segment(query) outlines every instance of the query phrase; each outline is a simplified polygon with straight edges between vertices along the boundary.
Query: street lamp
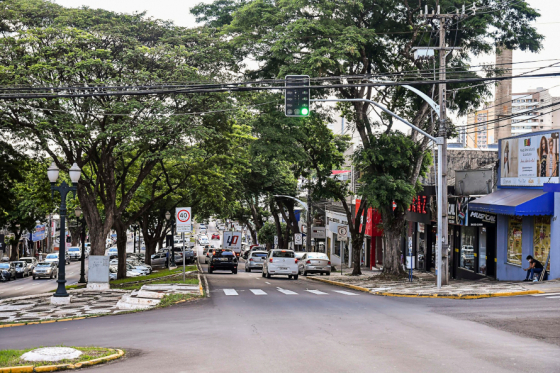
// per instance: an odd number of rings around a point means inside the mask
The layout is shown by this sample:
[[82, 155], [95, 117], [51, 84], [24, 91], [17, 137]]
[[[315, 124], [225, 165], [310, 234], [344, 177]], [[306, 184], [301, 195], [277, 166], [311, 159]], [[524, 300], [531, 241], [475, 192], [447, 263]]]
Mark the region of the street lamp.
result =
[[86, 222], [85, 217], [80, 218], [82, 214], [82, 209], [78, 206], [75, 210], [75, 213], [78, 223], [81, 224], [82, 229], [81, 236], [81, 259], [80, 257], [81, 263], [80, 276], [79, 283], [86, 283], [85, 276], [85, 242], [86, 234], [85, 230]]
[[[175, 222], [171, 220], [171, 237], [172, 235], [171, 242], [171, 250], [169, 255], [170, 259], [170, 266], [175, 265], [174, 254], [174, 248], [175, 228]], [[170, 221], [171, 217], [171, 214], [168, 210], [165, 215], [166, 220]]]
[[[136, 230], [140, 231], [139, 230], [139, 222], [136, 222], [130, 226], [133, 228], [133, 252], [136, 253]], [[141, 253], [140, 244], [140, 236], [138, 233], [138, 253]]]
[[[74, 198], [77, 190], [77, 184], [81, 175], [81, 171], [75, 162], [69, 170], [69, 175], [73, 185], [68, 185], [64, 180], [60, 186], [55, 185], [58, 179], [59, 173], [59, 169], [53, 161], [51, 165], [48, 169], [47, 173], [51, 186], [52, 196], [54, 196], [54, 191], [58, 191], [61, 196], [61, 203], [59, 208], [60, 214], [60, 227], [61, 237], [59, 247], [59, 259], [58, 286], [52, 300], [58, 303], [69, 303], [69, 295], [66, 290], [65, 285], [66, 281], [65, 276], [66, 247], [65, 232], [66, 232], [65, 221], [67, 209], [66, 208], [66, 198], [69, 192], [73, 192]], [[58, 301], [56, 301], [56, 298], [63, 298]]]

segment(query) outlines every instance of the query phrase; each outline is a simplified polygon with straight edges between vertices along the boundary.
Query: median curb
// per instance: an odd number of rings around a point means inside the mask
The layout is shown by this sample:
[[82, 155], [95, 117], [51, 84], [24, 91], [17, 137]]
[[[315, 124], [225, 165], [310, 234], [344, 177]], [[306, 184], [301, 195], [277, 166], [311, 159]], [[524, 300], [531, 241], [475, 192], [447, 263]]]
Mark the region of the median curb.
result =
[[[199, 285], [200, 291], [202, 296], [206, 295], [206, 297], [210, 297], [209, 287], [207, 279], [205, 273], [204, 273], [199, 261], [198, 262], [198, 258], [196, 263], [198, 270], [199, 281]], [[203, 278], [205, 286], [202, 285], [201, 277]]]
[[[71, 318], [67, 318], [51, 320], [37, 321], [21, 322], [9, 324], [4, 324], [0, 325], [0, 329], [3, 328], [15, 327], [20, 326], [32, 325], [41, 324], [47, 324], [60, 322], [71, 321], [86, 319], [101, 317], [108, 315], [109, 314], [97, 314], [99, 315], [86, 316], [82, 316]], [[0, 369], [0, 373], [3, 371], [1, 370]]]
[[124, 351], [119, 349], [115, 349], [116, 353], [112, 355], [78, 363], [72, 364], [47, 365], [43, 366], [30, 366], [10, 367], [0, 368], [0, 373], [16, 373], [39, 372], [50, 372], [64, 370], [70, 370], [79, 369], [83, 367], [96, 365], [118, 359], [124, 356]]
[[405, 294], [393, 292], [380, 292], [382, 291], [372, 292], [370, 289], [340, 282], [316, 277], [306, 277], [310, 280], [317, 281], [368, 293], [374, 295], [392, 297], [421, 298], [459, 299], [478, 299], [498, 297], [505, 297], [545, 293], [544, 291], [538, 290], [532, 290], [508, 292], [496, 293], [475, 293], [454, 295], [442, 294]]

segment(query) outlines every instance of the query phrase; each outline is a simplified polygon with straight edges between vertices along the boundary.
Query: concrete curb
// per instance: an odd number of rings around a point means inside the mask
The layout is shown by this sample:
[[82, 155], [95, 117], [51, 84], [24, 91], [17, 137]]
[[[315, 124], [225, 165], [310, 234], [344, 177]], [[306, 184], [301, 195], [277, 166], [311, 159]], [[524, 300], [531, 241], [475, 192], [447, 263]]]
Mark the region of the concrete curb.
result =
[[340, 282], [314, 277], [307, 277], [307, 279], [326, 283], [333, 285], [347, 288], [372, 294], [373, 295], [395, 297], [420, 298], [431, 298], [454, 299], [479, 299], [497, 297], [504, 297], [545, 293], [544, 291], [536, 290], [531, 290], [499, 293], [481, 294], [472, 294], [450, 295], [429, 294], [425, 295], [419, 294], [403, 294], [392, 292], [372, 292], [370, 289]]
[[[29, 325], [44, 324], [54, 323], [58, 322], [73, 321], [78, 320], [95, 318], [105, 316], [108, 314], [101, 314], [99, 315], [87, 316], [83, 316], [72, 318], [58, 319], [52, 320], [36, 321], [32, 321], [23, 323], [19, 323], [7, 324], [0, 325], [0, 329], [3, 328], [7, 328], [12, 327]], [[3, 371], [1, 370], [0, 369], [0, 373]]]
[[79, 369], [83, 367], [95, 365], [108, 362], [120, 358], [125, 355], [123, 350], [117, 349], [115, 350], [117, 353], [112, 355], [83, 362], [72, 364], [49, 365], [43, 366], [30, 366], [12, 367], [0, 368], [0, 373], [13, 373], [36, 372], [50, 372], [64, 370], [70, 370]]
[[[204, 293], [206, 293], [206, 297], [210, 297], [209, 287], [207, 279], [205, 274], [204, 273], [199, 261], [197, 260], [196, 264], [197, 264], [199, 280], [199, 284], [202, 297], [203, 295], [204, 297]], [[201, 279], [200, 278], [202, 277], [204, 281], [204, 289], [203, 287]]]

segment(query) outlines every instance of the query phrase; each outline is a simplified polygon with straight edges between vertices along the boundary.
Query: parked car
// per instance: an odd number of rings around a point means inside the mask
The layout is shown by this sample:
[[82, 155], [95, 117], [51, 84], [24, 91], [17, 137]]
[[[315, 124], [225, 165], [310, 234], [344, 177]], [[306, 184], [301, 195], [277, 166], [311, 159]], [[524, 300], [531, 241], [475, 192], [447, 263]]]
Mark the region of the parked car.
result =
[[309, 273], [318, 273], [328, 275], [330, 275], [331, 271], [331, 261], [325, 253], [310, 252], [304, 254], [298, 262], [299, 273], [305, 276]]
[[216, 240], [214, 239], [218, 240], [220, 239], [220, 235], [217, 233], [213, 233], [211, 237], [212, 240]]
[[151, 257], [151, 265], [154, 266], [165, 266], [166, 264], [166, 254], [162, 252], [154, 254]]
[[38, 278], [47, 277], [51, 279], [53, 278], [57, 278], [58, 274], [58, 267], [56, 263], [54, 262], [39, 262], [35, 268], [32, 274], [33, 276], [33, 280], [34, 280]]
[[[44, 261], [47, 262], [55, 262], [58, 266], [59, 260], [59, 254], [57, 253], [51, 253], [47, 255]], [[68, 266], [70, 264], [70, 260], [68, 255], [67, 252], [65, 257], [66, 259], [65, 261]]]
[[249, 256], [245, 265], [245, 271], [247, 272], [251, 272], [251, 270], [255, 269], [262, 270], [262, 268], [267, 256], [267, 252], [265, 251], [256, 251], [256, 250], [251, 252]]
[[81, 258], [81, 248], [79, 247], [69, 247], [67, 250], [70, 260], [80, 260]]
[[13, 279], [14, 281], [16, 278], [16, 272], [15, 268], [12, 263], [7, 263], [4, 262], [0, 263], [0, 279], [3, 281], [9, 281]]
[[291, 250], [270, 250], [263, 266], [263, 270], [262, 275], [264, 277], [269, 278], [273, 275], [286, 275], [290, 278], [298, 279], [298, 261], [295, 257], [295, 253]]
[[222, 249], [217, 249], [211, 256], [208, 269], [208, 273], [212, 273], [216, 270], [231, 270], [233, 274], [237, 274], [238, 262], [237, 258], [234, 252], [230, 250]]
[[118, 251], [117, 247], [112, 247], [108, 249], [107, 248], [105, 255], [110, 257], [110, 259], [113, 259], [118, 257]]
[[201, 235], [198, 239], [198, 240], [199, 245], [205, 245], [209, 244], [209, 241], [207, 236], [205, 235]]
[[29, 271], [28, 266], [26, 261], [15, 261], [11, 263], [15, 268], [17, 277], [28, 277], [31, 273], [31, 271]]
[[27, 264], [28, 268], [31, 274], [36, 265], [37, 265], [38, 261], [36, 258], [32, 257], [24, 257], [20, 258], [21, 261], [25, 261]]

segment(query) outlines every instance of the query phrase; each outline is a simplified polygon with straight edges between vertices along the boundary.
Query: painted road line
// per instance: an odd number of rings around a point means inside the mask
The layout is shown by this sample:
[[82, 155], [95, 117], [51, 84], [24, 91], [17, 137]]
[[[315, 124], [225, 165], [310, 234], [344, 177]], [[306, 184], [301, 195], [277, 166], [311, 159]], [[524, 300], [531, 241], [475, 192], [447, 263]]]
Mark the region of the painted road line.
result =
[[21, 286], [19, 287], [13, 289], [15, 290], [19, 290], [23, 288], [25, 286]]
[[238, 295], [237, 291], [234, 289], [223, 289], [224, 293], [229, 296], [230, 295], [234, 295], [234, 296]]
[[531, 294], [531, 296], [544, 296], [546, 297], [556, 295], [560, 295], [560, 293], [544, 293], [540, 294]]
[[327, 295], [329, 294], [318, 290], [305, 290], [308, 292], [319, 295]]
[[341, 294], [350, 295], [358, 295], [358, 294], [346, 291], [339, 290], [335, 290], [333, 291]]
[[267, 293], [260, 289], [250, 289], [251, 292], [255, 295], [267, 295]]
[[546, 299], [560, 299], [560, 296], [548, 296], [550, 297], [546, 297]]
[[279, 288], [276, 289], [284, 294], [289, 295], [298, 295], [298, 293], [285, 289]]
[[272, 284], [269, 282], [264, 282], [267, 284]]

